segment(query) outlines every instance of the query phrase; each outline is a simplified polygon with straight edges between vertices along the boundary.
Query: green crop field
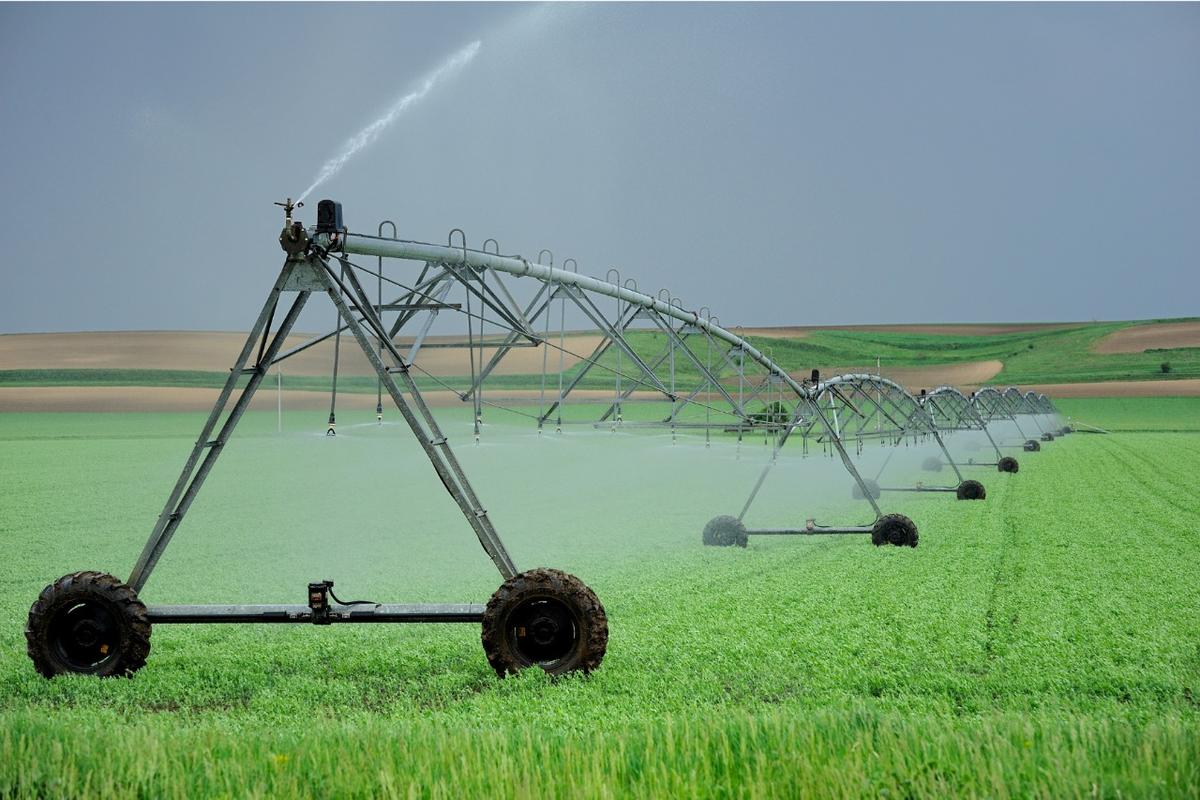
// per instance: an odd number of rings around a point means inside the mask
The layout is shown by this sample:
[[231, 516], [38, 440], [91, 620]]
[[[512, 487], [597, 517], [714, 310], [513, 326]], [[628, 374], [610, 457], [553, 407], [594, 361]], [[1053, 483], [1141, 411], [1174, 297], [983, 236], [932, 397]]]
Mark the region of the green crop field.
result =
[[[1193, 797], [1200, 793], [1200, 568], [1200, 399], [1064, 401], [1064, 413], [1115, 432], [1067, 436], [1024, 454], [1018, 475], [976, 470], [989, 489], [984, 502], [955, 502], [950, 495], [888, 495], [884, 509], [906, 512], [921, 528], [919, 548], [876, 548], [860, 536], [752, 539], [747, 549], [702, 548], [699, 530], [712, 515], [737, 511], [769, 453], [762, 443], [682, 437], [573, 429], [560, 436], [496, 418], [477, 447], [461, 412], [441, 412], [462, 460], [520, 567], [557, 566], [581, 576], [605, 602], [611, 627], [608, 654], [596, 673], [552, 681], [537, 670], [499, 681], [487, 666], [476, 626], [158, 626], [148, 665], [131, 679], [39, 678], [26, 656], [22, 629], [28, 607], [46, 583], [71, 570], [94, 569], [127, 575], [195, 436], [201, 417], [190, 414], [0, 414], [0, 618], [0, 797], [611, 797], [624, 795], [710, 797], [884, 796]], [[147, 602], [303, 602], [307, 581], [334, 578], [339, 594], [393, 602], [484, 602], [500, 581], [405, 429], [346, 412], [335, 439], [325, 438], [319, 415], [289, 415], [279, 435], [273, 413], [250, 413], [142, 595]], [[861, 521], [836, 462], [786, 452], [753, 514], [764, 525], [796, 523], [812, 508], [843, 522]]]

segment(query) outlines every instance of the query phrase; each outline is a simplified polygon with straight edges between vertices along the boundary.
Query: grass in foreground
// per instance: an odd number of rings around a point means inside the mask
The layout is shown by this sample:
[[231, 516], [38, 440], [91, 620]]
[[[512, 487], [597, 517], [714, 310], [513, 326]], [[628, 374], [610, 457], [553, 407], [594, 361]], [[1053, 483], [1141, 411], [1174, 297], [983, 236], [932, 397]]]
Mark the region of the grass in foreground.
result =
[[[875, 549], [858, 537], [754, 540], [746, 551], [716, 551], [699, 546], [699, 526], [740, 503], [764, 454], [747, 446], [737, 460], [730, 446], [600, 432], [489, 440], [460, 454], [521, 565], [560, 565], [584, 577], [607, 604], [612, 631], [609, 656], [595, 675], [552, 683], [538, 673], [498, 682], [486, 667], [475, 626], [159, 627], [149, 665], [131, 681], [41, 680], [24, 657], [20, 622], [42, 584], [73, 568], [128, 570], [194, 435], [195, 415], [76, 417], [56, 425], [54, 415], [0, 416], [0, 543], [9, 555], [0, 610], [11, 623], [0, 629], [0, 796], [610, 796], [628, 793], [697, 796], [1083, 796], [1194, 796], [1200, 789], [1200, 597], [1200, 513], [1192, 499], [1200, 452], [1192, 434], [1142, 433], [1067, 437], [1023, 457], [1019, 475], [984, 474], [989, 500], [962, 504], [938, 495], [888, 501], [922, 526], [918, 550]], [[270, 433], [274, 418], [261, 414], [224, 458], [146, 591], [147, 601], [294, 600], [307, 580], [332, 576], [345, 591], [386, 600], [482, 600], [498, 583], [463, 524], [444, 508], [435, 480], [395, 429], [346, 426], [344, 437]], [[794, 485], [754, 511], [765, 524], [794, 519], [823, 494], [846, 494], [844, 479], [824, 487]], [[1160, 405], [1141, 427], [1178, 425]], [[451, 425], [455, 441], [470, 440], [460, 419]], [[351, 494], [368, 497], [366, 510], [350, 505]]]

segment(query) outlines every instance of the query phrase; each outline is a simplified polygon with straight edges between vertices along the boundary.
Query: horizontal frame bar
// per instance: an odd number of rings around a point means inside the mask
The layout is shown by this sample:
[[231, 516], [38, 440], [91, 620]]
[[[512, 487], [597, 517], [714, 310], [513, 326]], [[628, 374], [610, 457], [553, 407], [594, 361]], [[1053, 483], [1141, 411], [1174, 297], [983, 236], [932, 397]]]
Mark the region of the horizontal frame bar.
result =
[[880, 492], [957, 492], [957, 487], [931, 486], [918, 486], [916, 487], [884, 487], [880, 488]]
[[[228, 605], [209, 604], [205, 605], [153, 605], [148, 607], [148, 619], [153, 624], [216, 623], [314, 623], [314, 612], [309, 606], [300, 604]], [[331, 602], [327, 618], [322, 618], [320, 622], [342, 623], [361, 622], [415, 623], [481, 623], [486, 606], [479, 604], [396, 604], [342, 605]]]
[[810, 528], [796, 529], [746, 529], [746, 535], [757, 536], [817, 535], [825, 535], [829, 534], [836, 535], [869, 534], [873, 531], [873, 526], [814, 526]]

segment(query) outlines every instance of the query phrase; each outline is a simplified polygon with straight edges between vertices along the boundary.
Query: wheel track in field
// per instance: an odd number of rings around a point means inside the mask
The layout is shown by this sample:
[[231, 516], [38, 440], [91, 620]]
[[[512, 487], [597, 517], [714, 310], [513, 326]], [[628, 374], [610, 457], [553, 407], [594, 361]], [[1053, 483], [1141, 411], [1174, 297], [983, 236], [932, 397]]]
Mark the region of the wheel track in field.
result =
[[[1166, 560], [1176, 563], [1195, 563], [1183, 550], [1200, 551], [1200, 537], [1180, 535], [1194, 526], [1173, 512], [1181, 512], [1185, 518], [1200, 519], [1200, 508], [1182, 503], [1178, 497], [1195, 497], [1194, 485], [1180, 477], [1200, 465], [1192, 450], [1177, 438], [1160, 438], [1151, 444], [1169, 443], [1159, 460], [1146, 452], [1146, 440], [1114, 436], [1104, 440], [1102, 452], [1114, 466], [1113, 472], [1095, 481], [1102, 491], [1109, 490], [1111, 498], [1135, 508], [1143, 505], [1149, 510], [1128, 520], [1129, 527], [1136, 527], [1139, 545], [1144, 551], [1148, 546], [1168, 555]], [[1182, 688], [1181, 695], [1194, 705], [1188, 686], [1194, 686], [1200, 671], [1200, 647], [1194, 647], [1180, 679]], [[1192, 584], [1187, 578], [1160, 576], [1159, 581], [1170, 581], [1176, 585], [1177, 598], [1192, 594]]]
[[[1180, 489], [1192, 489], [1193, 481], [1183, 479], [1167, 465], [1161, 463], [1162, 459], [1155, 459], [1146, 453], [1144, 447], [1139, 447], [1140, 440], [1118, 435], [1115, 435], [1104, 443], [1125, 455], [1130, 456], [1144, 466], [1153, 469], [1161, 470], [1160, 479], [1170, 482]], [[1193, 457], [1194, 449], [1183, 447], [1177, 440], [1164, 438], [1172, 447], [1163, 449], [1163, 457], [1175, 465], [1179, 463], [1181, 453], [1186, 454], [1188, 461], [1196, 461], [1188, 466], [1200, 466], [1200, 460]]]
[[[1149, 456], [1132, 442], [1124, 441], [1119, 438], [1114, 438], [1109, 446], [1108, 454], [1115, 457], [1118, 450], [1121, 458], [1134, 461], [1139, 468], [1125, 470], [1125, 474], [1135, 482], [1148, 494], [1190, 517], [1200, 517], [1200, 512], [1194, 503], [1183, 503], [1179, 497], [1195, 497], [1195, 483], [1179, 481], [1177, 475], [1159, 461]], [[1151, 478], [1146, 475], [1146, 471], [1158, 471], [1157, 478]], [[1164, 481], [1170, 486], [1163, 486]]]
[[[1172, 492], [1187, 496], [1194, 494], [1194, 489], [1180, 485], [1169, 479], [1172, 485], [1164, 486], [1161, 480], [1143, 475], [1146, 469], [1160, 469], [1161, 465], [1131, 444], [1114, 439], [1103, 443], [1103, 449], [1099, 450], [1105, 460], [1097, 469], [1082, 473], [1090, 494], [1103, 500], [1109, 515], [1119, 523], [1137, 529], [1140, 540], [1174, 552], [1184, 546], [1194, 551], [1200, 549], [1200, 538], [1180, 536], [1178, 531], [1188, 523], [1179, 519], [1179, 514], [1192, 519], [1200, 518], [1198, 510], [1181, 502]], [[1131, 459], [1137, 467], [1130, 469]], [[1169, 507], [1169, 514], [1163, 507]]]
[[[1003, 493], [998, 509], [1000, 544], [992, 560], [992, 580], [987, 594], [983, 656], [979, 676], [984, 688], [996, 696], [1022, 691], [1007, 679], [1008, 672], [1026, 669], [1030, 656], [1020, 648], [1024, 637], [1044, 635], [1047, 626], [1054, 622], [1034, 608], [1034, 617], [1025, 621], [1026, 593], [1042, 591], [1055, 592], [1059, 581], [1077, 582], [1089, 578], [1086, 570], [1076, 575], [1068, 555], [1072, 544], [1103, 548], [1111, 544], [1111, 531], [1126, 528], [1135, 533], [1141, 558], [1148, 561], [1167, 553], [1167, 559], [1189, 558], [1185, 552], [1200, 549], [1200, 539], [1182, 536], [1178, 510], [1193, 518], [1200, 515], [1163, 493], [1184, 489], [1173, 472], [1166, 482], [1146, 478], [1145, 470], [1162, 467], [1136, 443], [1107, 441], [1091, 451], [1051, 465], [1051, 470], [1031, 474], [1038, 481]], [[1101, 581], [1118, 580], [1125, 574], [1120, 560], [1105, 559], [1091, 575]], [[1080, 529], [1072, 523], [1107, 507], [1108, 525]], [[1122, 585], [1107, 599], [1121, 608], [1134, 602], [1134, 596]], [[1081, 590], [1064, 583], [1064, 601]], [[1165, 457], [1187, 469], [1194, 459], [1172, 459], [1169, 452]], [[1065, 469], [1077, 472], [1073, 478], [1063, 481]], [[1178, 575], [1163, 578], [1176, 586]], [[1029, 634], [1021, 631], [1025, 623], [1033, 626]], [[1069, 624], [1070, 607], [1062, 609]], [[1047, 511], [1066, 523], [1046, 517]], [[1047, 566], [1055, 573], [1047, 580]], [[1134, 675], [1125, 676], [1136, 684]]]
[[[985, 612], [985, 631], [981, 677], [994, 676], [996, 661], [1003, 657], [999, 644], [1013, 636], [1018, 619], [1005, 617], [1009, 591], [1018, 588], [1026, 569], [1025, 558], [1039, 556], [1036, 552], [1042, 541], [1023, 538], [1022, 529], [1038, 529], [1045, 522], [1028, 509], [1031, 502], [1036, 509], [1043, 493], [1050, 492], [1055, 503], [1077, 505], [1089, 497], [1117, 499], [1115, 517], [1125, 516], [1124, 509], [1134, 507], [1147, 496], [1151, 497], [1150, 508], [1160, 503], [1191, 517], [1200, 516], [1196, 509], [1182, 504], [1170, 491], [1186, 496], [1190, 492], [1169, 472], [1168, 487], [1145, 476], [1144, 470], [1162, 467], [1132, 443], [1114, 440], [1103, 444], [1091, 461], [1075, 460], [1069, 465], [1092, 467], [1081, 471], [1070, 499], [1054, 495], [1055, 487], [1028, 486], [1004, 492], [998, 507], [1000, 544], [993, 558]], [[1181, 543], [1177, 532], [1179, 525], [1178, 519], [1161, 513], [1150, 516], [1151, 525], [1140, 535], [1143, 542], [1157, 549], [1178, 549]], [[1129, 478], [1129, 482], [1122, 488], [1118, 476]], [[1186, 546], [1200, 548], [1200, 541], [1188, 542]], [[1137, 469], [1128, 469], [1129, 460], [1137, 462]], [[1078, 512], [1070, 507], [1067, 517], [1076, 516]], [[1043, 479], [1053, 479], [1048, 472]], [[1136, 520], [1132, 518], [1127, 521], [1132, 525]]]
[[1016, 545], [1017, 532], [1010, 511], [1011, 498], [1014, 493], [1010, 487], [1002, 494], [999, 512], [1002, 534], [1000, 544], [993, 560], [991, 585], [988, 590], [984, 622], [985, 626], [981, 675], [985, 680], [992, 675], [992, 668], [997, 658], [996, 647], [1000, 625], [997, 619], [999, 609], [1002, 603], [1002, 590], [1016, 576], [1007, 574], [1010, 565], [1009, 554]]

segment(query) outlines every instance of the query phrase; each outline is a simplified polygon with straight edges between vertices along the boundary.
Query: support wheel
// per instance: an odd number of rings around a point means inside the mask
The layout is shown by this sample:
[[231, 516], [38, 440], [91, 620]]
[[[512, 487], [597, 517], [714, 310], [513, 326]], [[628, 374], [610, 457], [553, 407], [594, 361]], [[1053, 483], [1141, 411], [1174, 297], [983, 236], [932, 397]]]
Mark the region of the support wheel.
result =
[[889, 514], [881, 517], [875, 522], [872, 531], [872, 543], [876, 546], [882, 546], [888, 544], [899, 546], [907, 546], [915, 548], [918, 543], [918, 532], [915, 523], [906, 516], [898, 514]]
[[90, 674], [103, 677], [129, 676], [144, 665], [150, 649], [151, 626], [148, 619], [146, 606], [139, 600], [134, 590], [112, 575], [91, 571], [66, 575], [44, 589], [30, 609], [25, 631], [28, 654], [38, 672], [47, 678], [66, 673]]
[[576, 671], [590, 672], [600, 665], [606, 650], [608, 631], [605, 609], [593, 591], [577, 577], [556, 569], [536, 568], [517, 575], [505, 581], [489, 600], [482, 621], [482, 644], [489, 663], [500, 677], [535, 665], [554, 676]]
[[1054, 440], [1054, 434], [1050, 433], [1043, 433], [1040, 438], [1044, 442], [1049, 442]]
[[927, 458], [923, 461], [921, 466], [922, 470], [929, 472], [940, 472], [943, 466], [943, 462], [940, 458], [933, 456]]
[[969, 479], [961, 482], [956, 489], [956, 495], [958, 500], [982, 500], [986, 498], [986, 490], [983, 484], [978, 481]]
[[[867, 486], [868, 494], [872, 499], [879, 499], [881, 496], [881, 489], [877, 481], [870, 479], [863, 479], [863, 483]], [[856, 500], [861, 500], [865, 499], [862, 488], [857, 481], [852, 486], [851, 491], [852, 497]]]
[[998, 461], [997, 466], [999, 472], [1016, 473], [1019, 469], [1018, 460], [1010, 456], [1004, 456]]
[[704, 545], [723, 547], [736, 545], [745, 548], [748, 543], [748, 537], [745, 526], [737, 517], [723, 515], [714, 518], [708, 522], [703, 530], [702, 539]]
[[1030, 439], [1025, 442], [1023, 446], [1024, 451], [1029, 452], [1038, 452], [1041, 448], [1040, 442], [1035, 439]]

